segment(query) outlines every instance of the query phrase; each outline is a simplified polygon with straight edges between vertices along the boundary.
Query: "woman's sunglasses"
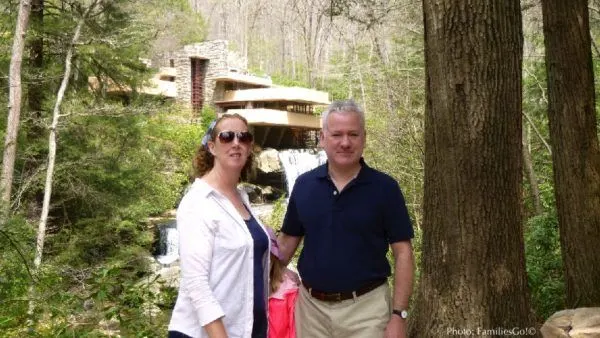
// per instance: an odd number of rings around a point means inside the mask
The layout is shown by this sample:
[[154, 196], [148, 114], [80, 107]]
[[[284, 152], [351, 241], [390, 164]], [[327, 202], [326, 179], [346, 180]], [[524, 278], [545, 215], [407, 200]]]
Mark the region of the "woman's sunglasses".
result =
[[218, 139], [223, 143], [228, 143], [232, 142], [237, 136], [238, 142], [245, 144], [250, 144], [253, 140], [253, 136], [249, 131], [241, 132], [225, 131], [221, 131], [218, 135]]

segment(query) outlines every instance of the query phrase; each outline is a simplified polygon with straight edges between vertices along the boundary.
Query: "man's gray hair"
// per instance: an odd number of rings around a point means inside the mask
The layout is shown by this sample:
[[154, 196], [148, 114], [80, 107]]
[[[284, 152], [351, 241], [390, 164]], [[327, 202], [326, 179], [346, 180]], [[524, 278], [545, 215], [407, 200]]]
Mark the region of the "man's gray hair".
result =
[[351, 99], [347, 100], [341, 100], [333, 101], [322, 114], [321, 118], [322, 120], [322, 129], [327, 129], [327, 122], [328, 118], [331, 113], [340, 113], [344, 114], [349, 113], [354, 113], [358, 115], [360, 120], [361, 127], [364, 129], [365, 127], [365, 115], [363, 109], [359, 107], [354, 100]]

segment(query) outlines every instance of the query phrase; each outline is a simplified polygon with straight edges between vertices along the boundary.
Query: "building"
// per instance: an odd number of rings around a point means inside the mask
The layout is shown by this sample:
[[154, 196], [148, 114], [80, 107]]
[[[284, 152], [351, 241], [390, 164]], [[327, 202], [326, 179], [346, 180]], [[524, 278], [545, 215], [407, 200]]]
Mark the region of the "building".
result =
[[[270, 78], [249, 74], [247, 70], [247, 61], [228, 49], [228, 42], [224, 40], [214, 40], [184, 46], [181, 50], [165, 54], [149, 62], [150, 66], [158, 68], [159, 72], [152, 78], [147, 86], [138, 91], [151, 95], [160, 95], [171, 98], [188, 107], [199, 114], [205, 106], [209, 105], [215, 108], [218, 115], [225, 113], [238, 113], [247, 119], [255, 138], [255, 143], [263, 148], [285, 149], [290, 148], [304, 148], [315, 145], [316, 133], [321, 127], [320, 118], [315, 114], [315, 107], [330, 104], [328, 93], [307, 88], [278, 86], [273, 84]], [[113, 86], [107, 90], [117, 93], [127, 91], [127, 88]], [[94, 78], [90, 78], [90, 86], [98, 86], [98, 81]]]

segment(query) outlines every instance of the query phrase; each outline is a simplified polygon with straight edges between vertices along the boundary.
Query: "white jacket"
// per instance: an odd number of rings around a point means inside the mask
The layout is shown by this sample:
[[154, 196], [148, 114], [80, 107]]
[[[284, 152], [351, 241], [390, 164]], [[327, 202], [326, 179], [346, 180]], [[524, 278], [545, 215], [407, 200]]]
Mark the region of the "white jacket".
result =
[[[253, 318], [253, 239], [244, 220], [229, 200], [201, 179], [196, 179], [181, 201], [177, 211], [177, 227], [180, 239], [179, 248], [181, 271], [179, 293], [168, 329], [181, 332], [192, 337], [208, 337], [203, 326], [221, 317], [230, 338], [251, 338]], [[263, 258], [265, 295], [268, 295], [269, 258], [270, 244]], [[250, 209], [247, 193], [238, 188], [245, 205]], [[265, 230], [257, 217], [253, 215], [261, 226]], [[265, 304], [269, 303], [265, 296]]]

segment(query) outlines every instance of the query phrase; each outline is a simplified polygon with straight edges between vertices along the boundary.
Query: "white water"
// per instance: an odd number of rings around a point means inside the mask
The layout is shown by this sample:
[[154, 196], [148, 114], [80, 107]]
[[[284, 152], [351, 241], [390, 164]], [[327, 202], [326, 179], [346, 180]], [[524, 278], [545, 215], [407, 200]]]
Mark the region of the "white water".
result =
[[322, 150], [318, 151], [314, 149], [291, 149], [287, 150], [283, 150], [279, 151], [279, 158], [284, 170], [286, 180], [288, 195], [288, 197], [291, 193], [296, 180], [301, 174], [313, 169], [325, 163], [327, 159], [325, 152]]
[[159, 224], [160, 230], [159, 229], [160, 236], [159, 249], [159, 253], [156, 257], [156, 259], [159, 263], [164, 265], [168, 265], [176, 261], [179, 257], [178, 249], [179, 245], [179, 235], [176, 226], [176, 221], [174, 220], [169, 223], [160, 225]]

